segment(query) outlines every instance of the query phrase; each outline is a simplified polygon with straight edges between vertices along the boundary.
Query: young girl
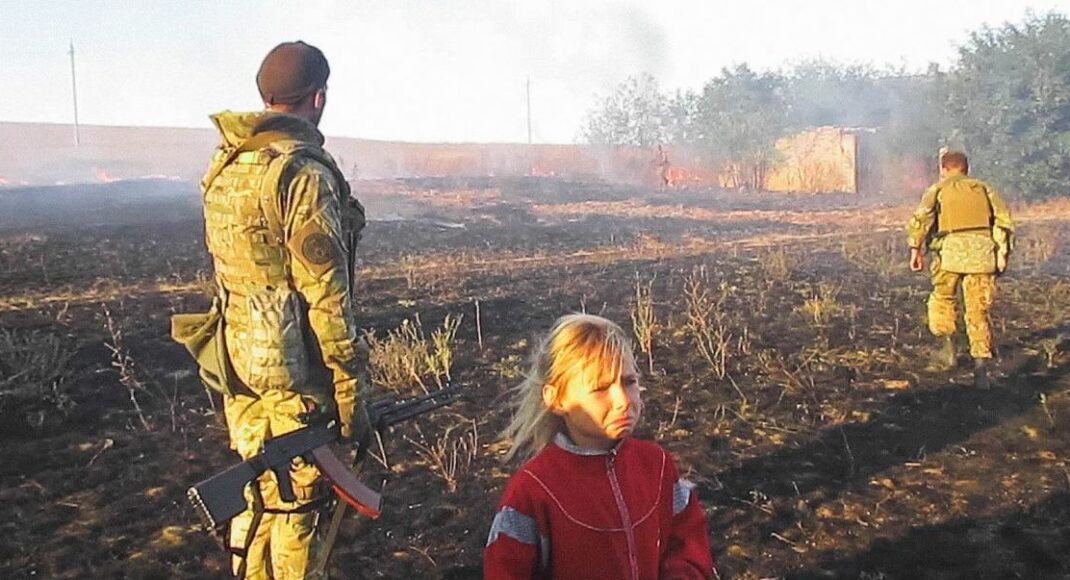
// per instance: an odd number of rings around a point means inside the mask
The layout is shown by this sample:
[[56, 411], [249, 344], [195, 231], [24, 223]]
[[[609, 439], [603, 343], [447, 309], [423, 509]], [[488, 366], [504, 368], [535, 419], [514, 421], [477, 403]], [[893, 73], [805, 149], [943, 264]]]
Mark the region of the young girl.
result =
[[561, 317], [539, 346], [527, 378], [517, 389], [518, 409], [504, 434], [514, 441], [507, 457], [536, 454], [509, 481], [490, 531], [484, 555], [484, 573], [486, 579], [716, 579], [709, 543], [705, 516], [689, 482], [679, 479], [673, 459], [658, 444], [630, 438], [642, 412], [637, 371], [629, 338], [618, 325], [598, 316], [573, 314]]

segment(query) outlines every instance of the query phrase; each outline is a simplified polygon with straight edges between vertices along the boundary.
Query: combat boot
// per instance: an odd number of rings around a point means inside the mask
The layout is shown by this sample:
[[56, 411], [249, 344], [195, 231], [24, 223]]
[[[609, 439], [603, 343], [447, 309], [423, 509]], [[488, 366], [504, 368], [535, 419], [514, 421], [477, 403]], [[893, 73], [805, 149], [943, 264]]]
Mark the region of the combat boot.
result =
[[988, 372], [988, 363], [989, 359], [985, 358], [974, 358], [974, 387], [980, 390], [987, 390], [991, 388], [991, 384]]
[[946, 372], [952, 370], [956, 367], [956, 355], [955, 348], [952, 336], [938, 337], [939, 346], [931, 352], [931, 360], [927, 370], [935, 372]]

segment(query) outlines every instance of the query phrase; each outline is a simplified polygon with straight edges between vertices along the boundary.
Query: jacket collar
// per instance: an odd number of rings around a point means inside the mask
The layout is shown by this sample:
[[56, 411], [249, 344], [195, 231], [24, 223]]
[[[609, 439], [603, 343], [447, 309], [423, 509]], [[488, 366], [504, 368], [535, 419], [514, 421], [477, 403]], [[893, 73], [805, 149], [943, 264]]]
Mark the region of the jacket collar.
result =
[[558, 432], [553, 439], [553, 443], [563, 450], [575, 455], [584, 456], [601, 456], [613, 454], [614, 455], [619, 451], [625, 440], [618, 441], [614, 446], [607, 450], [582, 447], [576, 444], [563, 432]]
[[953, 174], [945, 176], [941, 180], [941, 184], [945, 185], [965, 179], [969, 178], [969, 175], [959, 173], [961, 174]]
[[270, 131], [283, 133], [293, 140], [322, 146], [325, 140], [321, 132], [311, 123], [299, 117], [283, 113], [268, 111], [249, 112], [245, 113], [227, 111], [210, 116], [219, 131], [225, 144], [231, 146], [239, 146], [246, 140], [256, 134]]

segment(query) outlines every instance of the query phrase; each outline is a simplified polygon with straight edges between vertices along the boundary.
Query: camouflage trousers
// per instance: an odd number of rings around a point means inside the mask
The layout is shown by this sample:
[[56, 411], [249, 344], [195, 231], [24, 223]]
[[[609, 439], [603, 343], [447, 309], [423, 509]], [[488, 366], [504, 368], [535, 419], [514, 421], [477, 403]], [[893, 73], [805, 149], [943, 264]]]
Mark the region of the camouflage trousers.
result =
[[[290, 471], [296, 502], [283, 502], [279, 496], [277, 479], [271, 470], [261, 476], [258, 488], [265, 509], [246, 554], [246, 578], [253, 580], [265, 579], [288, 580], [323, 577], [310, 575], [309, 567], [323, 547], [323, 527], [319, 510], [303, 512], [297, 510], [326, 492], [318, 470], [315, 466], [306, 464], [300, 459], [296, 459]], [[299, 394], [272, 389], [261, 397], [243, 394], [224, 397], [224, 409], [232, 447], [244, 459], [257, 455], [266, 439], [298, 429], [305, 425], [297, 418], [309, 408]], [[233, 519], [230, 524], [229, 543], [232, 550], [239, 550], [232, 560], [233, 573], [237, 573], [241, 560], [240, 551], [246, 544], [254, 516], [254, 491], [250, 485], [245, 492], [250, 508]]]
[[928, 300], [928, 320], [929, 328], [933, 335], [940, 337], [949, 336], [955, 333], [957, 324], [956, 301], [959, 287], [961, 286], [964, 301], [966, 330], [970, 347], [970, 353], [973, 358], [992, 358], [991, 322], [989, 313], [994, 300], [996, 284], [995, 274], [960, 274], [941, 270], [938, 259], [933, 261], [932, 274], [933, 289]]

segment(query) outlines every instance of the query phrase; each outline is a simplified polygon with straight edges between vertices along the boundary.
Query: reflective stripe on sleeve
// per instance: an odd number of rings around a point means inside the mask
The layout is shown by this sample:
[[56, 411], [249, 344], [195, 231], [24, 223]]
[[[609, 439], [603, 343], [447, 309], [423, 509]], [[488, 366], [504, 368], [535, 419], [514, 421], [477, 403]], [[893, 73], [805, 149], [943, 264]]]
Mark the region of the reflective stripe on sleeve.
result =
[[684, 479], [680, 479], [674, 484], [673, 493], [673, 516], [677, 515], [683, 511], [687, 506], [690, 500], [692, 490], [696, 485]]
[[511, 507], [506, 506], [499, 510], [495, 516], [488, 536], [487, 547], [496, 541], [499, 535], [506, 535], [521, 543], [537, 546], [539, 548], [541, 562], [544, 567], [548, 565], [550, 545], [549, 539], [540, 535], [534, 519]]

